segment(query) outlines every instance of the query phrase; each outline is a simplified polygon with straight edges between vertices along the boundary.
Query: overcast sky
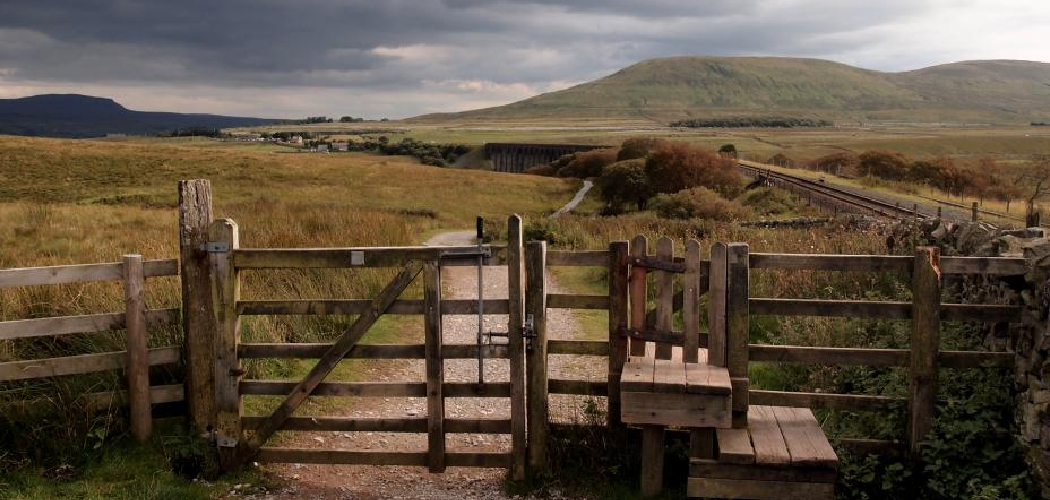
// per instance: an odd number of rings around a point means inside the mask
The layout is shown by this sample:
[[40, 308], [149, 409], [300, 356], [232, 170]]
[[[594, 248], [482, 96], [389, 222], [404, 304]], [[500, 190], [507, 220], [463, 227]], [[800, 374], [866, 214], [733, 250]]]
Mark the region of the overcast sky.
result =
[[679, 55], [766, 55], [825, 58], [871, 69], [896, 71], [967, 59], [1021, 59], [1050, 61], [1050, 0], [418, 0], [0, 0], [0, 98], [45, 93], [72, 92], [111, 97], [133, 109], [215, 113], [269, 117], [331, 116], [400, 117], [497, 105], [600, 77], [645, 58]]

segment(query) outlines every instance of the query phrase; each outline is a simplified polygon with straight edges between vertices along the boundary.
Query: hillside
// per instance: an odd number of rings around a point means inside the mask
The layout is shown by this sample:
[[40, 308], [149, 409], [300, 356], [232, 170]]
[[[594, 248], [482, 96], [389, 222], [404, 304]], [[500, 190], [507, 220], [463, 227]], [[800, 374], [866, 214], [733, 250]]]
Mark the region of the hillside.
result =
[[1025, 123], [1050, 119], [1050, 64], [1024, 61], [969, 61], [898, 73], [877, 72], [825, 60], [763, 57], [674, 57], [643, 61], [603, 78], [559, 91], [544, 94], [503, 106], [463, 112], [428, 115], [416, 119], [464, 121], [582, 117], [597, 118], [648, 119], [662, 123], [683, 118], [745, 116], [809, 117], [836, 120], [887, 120], [917, 122], [970, 122]]
[[142, 135], [164, 133], [176, 129], [195, 127], [218, 128], [271, 124], [277, 120], [204, 114], [188, 114], [165, 112], [146, 112], [129, 110], [111, 99], [74, 94], [47, 94], [15, 99], [0, 99], [0, 134], [36, 136], [69, 137], [97, 137], [109, 134], [127, 134]]

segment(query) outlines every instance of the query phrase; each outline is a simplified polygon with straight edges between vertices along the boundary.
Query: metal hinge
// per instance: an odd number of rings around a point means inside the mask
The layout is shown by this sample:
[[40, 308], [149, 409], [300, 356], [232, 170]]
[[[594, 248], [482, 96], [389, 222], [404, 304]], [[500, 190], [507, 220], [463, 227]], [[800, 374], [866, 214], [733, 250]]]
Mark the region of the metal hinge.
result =
[[206, 242], [203, 247], [203, 250], [209, 253], [223, 253], [231, 251], [231, 246], [229, 242], [220, 241], [218, 242]]

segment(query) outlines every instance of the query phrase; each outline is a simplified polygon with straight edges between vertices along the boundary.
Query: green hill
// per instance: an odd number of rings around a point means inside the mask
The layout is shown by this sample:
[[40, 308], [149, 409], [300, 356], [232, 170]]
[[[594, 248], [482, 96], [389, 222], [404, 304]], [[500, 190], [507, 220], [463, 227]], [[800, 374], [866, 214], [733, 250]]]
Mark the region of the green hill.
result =
[[687, 118], [752, 116], [805, 117], [839, 120], [887, 120], [917, 122], [974, 122], [1025, 123], [1050, 119], [1050, 64], [1024, 61], [969, 61], [898, 73], [877, 72], [825, 60], [765, 57], [675, 57], [645, 60], [601, 79], [498, 107], [463, 112], [426, 115], [421, 120], [484, 121], [584, 118], [603, 119], [645, 119], [662, 123]]

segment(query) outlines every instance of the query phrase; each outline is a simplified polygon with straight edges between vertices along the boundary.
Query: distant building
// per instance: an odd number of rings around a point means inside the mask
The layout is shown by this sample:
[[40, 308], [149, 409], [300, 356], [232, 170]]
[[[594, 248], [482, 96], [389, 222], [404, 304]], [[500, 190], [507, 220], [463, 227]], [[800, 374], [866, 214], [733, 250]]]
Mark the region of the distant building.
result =
[[316, 145], [315, 151], [320, 152], [328, 152], [329, 148], [328, 144], [324, 143], [322, 143]]
[[347, 152], [349, 149], [348, 143], [342, 142], [338, 142], [340, 143], [334, 143], [333, 146], [333, 150], [335, 151]]

